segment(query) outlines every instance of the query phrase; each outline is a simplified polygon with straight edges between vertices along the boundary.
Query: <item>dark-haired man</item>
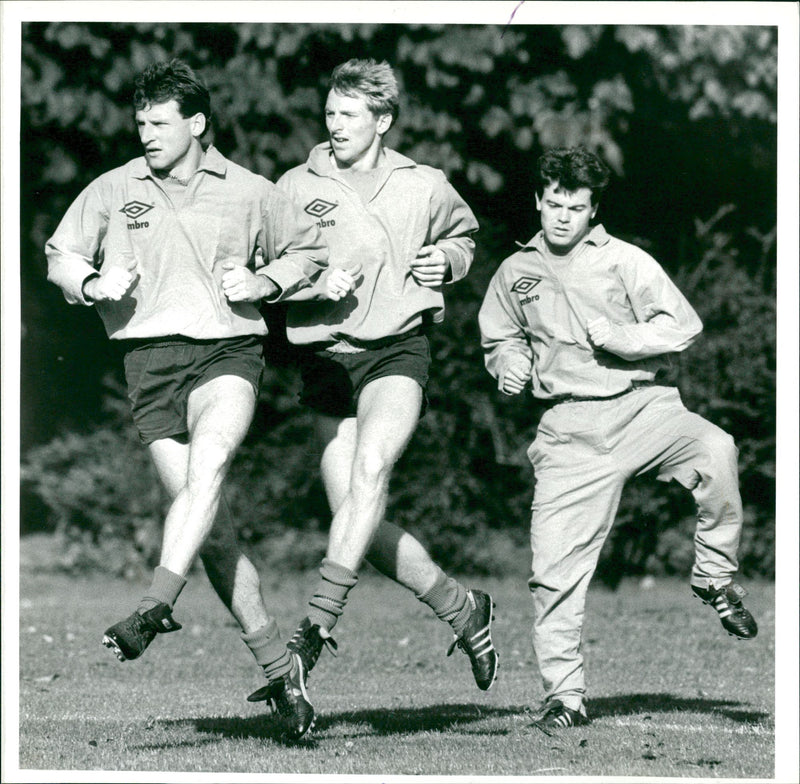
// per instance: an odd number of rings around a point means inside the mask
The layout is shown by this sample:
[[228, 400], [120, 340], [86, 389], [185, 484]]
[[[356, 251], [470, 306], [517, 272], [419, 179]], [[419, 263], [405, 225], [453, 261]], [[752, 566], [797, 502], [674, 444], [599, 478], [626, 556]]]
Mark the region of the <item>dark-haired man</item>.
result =
[[742, 640], [756, 637], [757, 625], [740, 601], [745, 591], [731, 579], [738, 568], [736, 555], [742, 523], [736, 448], [729, 434], [684, 407], [677, 388], [658, 385], [656, 375], [668, 362], [668, 355], [688, 348], [703, 328], [697, 314], [654, 259], [639, 248], [610, 236], [601, 225], [591, 225], [610, 174], [600, 158], [583, 148], [550, 150], [539, 159], [536, 204], [541, 216], [541, 231], [499, 266], [478, 313], [486, 364], [504, 394], [518, 394], [531, 382], [534, 396], [548, 405], [528, 453], [536, 476], [531, 525], [532, 573], [529, 582], [534, 608], [533, 642], [547, 698], [537, 724], [546, 731], [587, 723], [581, 636], [586, 591], [617, 510], [625, 481], [652, 469], [662, 481], [675, 480], [692, 492], [698, 511], [691, 585], [695, 595], [716, 609], [726, 631]]
[[334, 68], [324, 111], [329, 140], [313, 148], [306, 163], [291, 169], [277, 183], [304, 210], [319, 217], [321, 230], [330, 250], [331, 268], [350, 274], [351, 286], [336, 303], [310, 300], [289, 304], [286, 334], [299, 349], [303, 387], [301, 401], [313, 411], [320, 446], [322, 476], [333, 515], [328, 546], [307, 614], [289, 644], [308, 674], [342, 612], [365, 556], [381, 572], [413, 591], [453, 632], [452, 644], [468, 655], [477, 686], [488, 690], [496, 678], [498, 658], [491, 636], [493, 599], [485, 592], [469, 589], [443, 572], [414, 537], [384, 519], [391, 471], [412, 437], [425, 406], [425, 393], [431, 359], [427, 331], [444, 317], [443, 287], [464, 278], [472, 264], [477, 220], [441, 170], [418, 164], [384, 145], [384, 137], [397, 117], [400, 89], [389, 63], [352, 59]]
[[[301, 734], [310, 720], [296, 671], [261, 598], [258, 573], [239, 548], [221, 490], [230, 464], [251, 423], [263, 368], [263, 334], [267, 331], [257, 304], [290, 300], [315, 283], [326, 266], [328, 254], [315, 223], [271, 183], [226, 159], [210, 143], [204, 143], [211, 117], [210, 94], [189, 66], [178, 59], [150, 66], [137, 76], [134, 99], [135, 121], [145, 154], [91, 181], [72, 204], [46, 246], [49, 279], [61, 287], [69, 303], [95, 306], [110, 338], [125, 345], [125, 373], [134, 421], [172, 501], [165, 520], [160, 563], [134, 614], [108, 628], [102, 641], [123, 661], [138, 658], [158, 634], [180, 629], [171, 612], [198, 551], [215, 590], [243, 628], [243, 637], [273, 687], [270, 693], [291, 734]], [[335, 287], [336, 276], [325, 277]]]

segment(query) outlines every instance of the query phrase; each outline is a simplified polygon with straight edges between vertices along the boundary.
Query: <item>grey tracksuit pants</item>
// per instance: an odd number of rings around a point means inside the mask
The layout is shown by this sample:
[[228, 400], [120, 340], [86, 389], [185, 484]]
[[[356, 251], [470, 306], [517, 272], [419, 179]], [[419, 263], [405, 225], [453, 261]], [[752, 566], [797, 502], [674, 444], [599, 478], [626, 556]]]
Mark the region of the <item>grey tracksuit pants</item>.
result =
[[737, 449], [730, 435], [684, 407], [677, 388], [653, 386], [640, 388], [608, 401], [563, 402], [548, 410], [541, 419], [535, 440], [527, 452], [536, 476], [531, 525], [532, 571], [529, 583], [534, 608], [533, 643], [547, 698], [556, 696], [567, 706], [578, 710], [586, 692], [580, 644], [586, 593], [602, 546], [614, 521], [624, 484], [630, 478], [656, 468], [659, 481], [675, 480], [692, 492], [698, 508], [692, 584], [703, 587], [725, 585], [738, 568], [736, 556], [742, 524], [742, 509], [738, 482]]

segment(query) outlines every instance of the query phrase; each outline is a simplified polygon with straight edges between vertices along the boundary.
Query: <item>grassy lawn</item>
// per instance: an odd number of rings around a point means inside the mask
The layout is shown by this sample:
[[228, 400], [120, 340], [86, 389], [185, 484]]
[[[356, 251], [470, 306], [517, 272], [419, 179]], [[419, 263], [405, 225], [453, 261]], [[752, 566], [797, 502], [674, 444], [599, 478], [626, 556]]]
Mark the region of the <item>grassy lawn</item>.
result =
[[[692, 598], [685, 582], [663, 580], [647, 590], [631, 580], [612, 593], [596, 584], [589, 592], [584, 642], [593, 724], [548, 737], [530, 725], [542, 694], [529, 641], [530, 609], [524, 575], [468, 582], [491, 591], [498, 605], [494, 640], [501, 656], [499, 680], [488, 694], [475, 688], [466, 655], [445, 656], [450, 631], [409, 593], [373, 573], [365, 572], [336, 630], [339, 657], [324, 652], [308, 684], [319, 718], [309, 739], [293, 746], [281, 742], [264, 703], [250, 704], [244, 697], [264, 683], [234, 624], [202, 575], [193, 575], [175, 610], [184, 630], [159, 637], [141, 660], [120, 664], [99, 642], [105, 627], [128, 613], [146, 585], [101, 578], [71, 578], [22, 570], [20, 602], [20, 769], [29, 770], [353, 775], [576, 776], [727, 778], [771, 778], [774, 774], [774, 585], [750, 583], [750, 607], [761, 625], [758, 639], [748, 644], [726, 636], [712, 611]], [[286, 638], [302, 615], [312, 575], [264, 576], [263, 590]], [[106, 780], [136, 781], [135, 773]]]

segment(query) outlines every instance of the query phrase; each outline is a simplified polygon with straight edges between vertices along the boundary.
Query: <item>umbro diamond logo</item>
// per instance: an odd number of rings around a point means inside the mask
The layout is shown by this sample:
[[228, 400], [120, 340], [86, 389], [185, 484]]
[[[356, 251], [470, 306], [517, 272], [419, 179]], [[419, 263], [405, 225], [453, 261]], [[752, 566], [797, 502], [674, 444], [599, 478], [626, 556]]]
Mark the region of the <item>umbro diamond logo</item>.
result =
[[119, 210], [130, 219], [137, 219], [147, 212], [153, 209], [154, 205], [149, 205], [139, 201], [135, 200], [127, 203]]
[[515, 281], [510, 290], [523, 295], [527, 294], [541, 282], [541, 279], [527, 276], [523, 276]]
[[539, 300], [539, 295], [530, 293], [542, 280], [539, 278], [528, 276], [522, 276], [515, 281], [511, 288], [512, 291], [520, 295], [519, 304], [522, 306], [530, 304]]
[[315, 218], [319, 218], [327, 214], [336, 208], [337, 204], [331, 203], [319, 198], [317, 198], [304, 207], [304, 211]]
[[145, 220], [140, 222], [139, 218], [148, 212], [155, 206], [134, 200], [125, 204], [120, 210], [121, 213], [125, 214], [128, 219], [127, 228], [130, 230], [145, 228], [149, 228], [149, 222]]

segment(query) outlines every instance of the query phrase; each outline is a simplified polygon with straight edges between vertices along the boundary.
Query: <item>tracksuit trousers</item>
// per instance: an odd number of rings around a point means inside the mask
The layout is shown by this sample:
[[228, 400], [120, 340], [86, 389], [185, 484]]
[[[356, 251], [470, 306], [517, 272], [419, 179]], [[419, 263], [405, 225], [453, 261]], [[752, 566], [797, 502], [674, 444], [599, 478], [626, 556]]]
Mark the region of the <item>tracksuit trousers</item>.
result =
[[544, 413], [528, 455], [536, 474], [531, 526], [532, 570], [529, 582], [534, 612], [532, 639], [547, 698], [556, 697], [573, 710], [581, 709], [585, 692], [581, 638], [586, 593], [602, 547], [615, 518], [624, 485], [628, 479], [656, 468], [660, 481], [675, 480], [692, 492], [698, 511], [694, 541], [695, 560], [690, 583], [702, 587], [718, 587], [729, 582], [738, 568], [737, 553], [742, 523], [742, 509], [738, 478], [738, 451], [730, 434], [685, 408], [676, 388], [650, 385], [609, 400], [559, 403]]

